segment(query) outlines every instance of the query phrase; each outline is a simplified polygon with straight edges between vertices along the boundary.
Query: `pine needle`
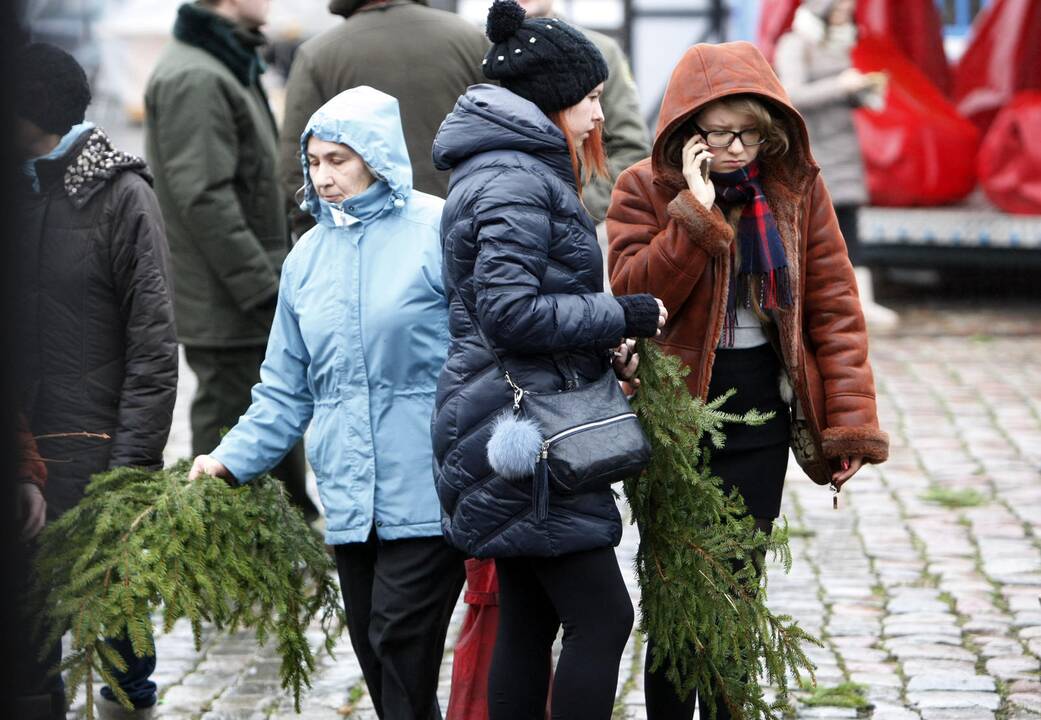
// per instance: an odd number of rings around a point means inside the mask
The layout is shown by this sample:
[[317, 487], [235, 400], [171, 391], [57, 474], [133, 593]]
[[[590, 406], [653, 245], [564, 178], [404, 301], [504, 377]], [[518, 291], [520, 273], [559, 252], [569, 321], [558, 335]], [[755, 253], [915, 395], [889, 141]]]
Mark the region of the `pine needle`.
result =
[[763, 682], [775, 685], [783, 699], [789, 691], [789, 678], [813, 677], [814, 666], [802, 649], [805, 643], [821, 644], [788, 616], [773, 614], [766, 605], [765, 557], [769, 554], [788, 569], [792, 563], [786, 524], [769, 535], [757, 530], [737, 491], [723, 493], [720, 479], [711, 475], [708, 451], [702, 449], [701, 440], [706, 434], [713, 449], [725, 448], [724, 423], [762, 424], [771, 416], [754, 411], [738, 416], [719, 409], [732, 392], [703, 404], [690, 396], [684, 378], [689, 372], [677, 358], [662, 353], [653, 342], [641, 341], [640, 390], [633, 403], [653, 447], [651, 464], [640, 477], [625, 481], [625, 493], [642, 538], [635, 562], [641, 591], [641, 630], [654, 640], [654, 653], [649, 659], [652, 670], [662, 668], [682, 698], [696, 689], [701, 698], [717, 697], [735, 718], [779, 720], [784, 707], [765, 698]]
[[315, 661], [305, 633], [316, 618], [324, 634], [326, 650], [331, 653], [344, 621], [332, 560], [299, 511], [288, 502], [282, 484], [267, 476], [239, 488], [229, 488], [223, 480], [210, 477], [187, 481], [188, 463], [182, 462], [163, 472], [122, 467], [93, 477], [82, 502], [41, 533], [35, 580], [27, 606], [32, 608], [42, 655], [67, 632], [71, 632], [71, 652], [61, 665], [68, 672], [67, 691], [70, 701], [82, 685], [87, 686], [87, 720], [94, 720], [93, 689], [95, 672], [115, 691], [118, 699], [129, 708], [129, 701], [113, 682], [112, 673], [122, 662], [103, 639], [128, 637], [136, 656], [154, 655], [152, 613], [160, 610], [165, 631], [183, 617], [190, 621], [197, 650], [201, 647], [203, 621], [220, 631], [252, 628], [261, 644], [274, 637], [281, 660], [282, 687], [292, 692], [298, 713], [302, 689], [309, 687]]

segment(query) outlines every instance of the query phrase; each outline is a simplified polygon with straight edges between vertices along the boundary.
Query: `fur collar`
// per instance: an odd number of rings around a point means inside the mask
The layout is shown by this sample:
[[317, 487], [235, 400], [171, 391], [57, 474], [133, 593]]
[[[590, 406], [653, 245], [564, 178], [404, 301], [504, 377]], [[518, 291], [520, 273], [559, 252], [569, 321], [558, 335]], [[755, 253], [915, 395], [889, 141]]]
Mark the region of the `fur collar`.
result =
[[258, 82], [259, 76], [265, 68], [257, 53], [257, 48], [266, 43], [266, 39], [259, 31], [242, 28], [211, 11], [196, 4], [186, 3], [179, 8], [173, 32], [175, 38], [185, 43], [209, 52], [226, 66], [244, 86], [250, 86]]

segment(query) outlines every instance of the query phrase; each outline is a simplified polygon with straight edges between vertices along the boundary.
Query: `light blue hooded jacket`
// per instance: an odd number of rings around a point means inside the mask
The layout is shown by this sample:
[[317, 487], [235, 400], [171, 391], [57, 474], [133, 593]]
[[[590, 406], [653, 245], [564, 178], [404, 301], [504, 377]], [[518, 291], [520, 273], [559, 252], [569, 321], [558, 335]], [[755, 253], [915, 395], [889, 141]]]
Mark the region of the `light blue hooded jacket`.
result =
[[[442, 284], [440, 234], [441, 199], [415, 191], [396, 99], [364, 85], [341, 93], [320, 108], [311, 118], [301, 138], [305, 183], [303, 205], [319, 221], [294, 247], [283, 265], [277, 307], [259, 383], [252, 390], [252, 405], [213, 453], [240, 482], [247, 482], [275, 465], [311, 425], [307, 448], [326, 515], [326, 540], [331, 545], [366, 541], [372, 527], [383, 541], [441, 535], [440, 511], [433, 478], [430, 427], [437, 378], [448, 350], [447, 305]], [[335, 206], [319, 198], [309, 176], [305, 149], [310, 136], [350, 146], [376, 174], [379, 180], [362, 193]]]

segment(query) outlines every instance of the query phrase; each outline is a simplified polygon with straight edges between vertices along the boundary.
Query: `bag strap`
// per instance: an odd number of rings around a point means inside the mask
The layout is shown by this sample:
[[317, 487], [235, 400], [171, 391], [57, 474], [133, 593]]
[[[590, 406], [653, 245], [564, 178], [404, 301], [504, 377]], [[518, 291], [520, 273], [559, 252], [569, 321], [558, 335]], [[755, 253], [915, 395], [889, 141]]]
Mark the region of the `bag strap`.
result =
[[503, 374], [506, 383], [510, 388], [513, 393], [513, 409], [516, 411], [520, 409], [521, 402], [526, 391], [514, 382], [508, 370], [497, 352], [485, 335], [477, 319], [474, 314], [467, 305], [465, 299], [461, 298], [464, 309], [479, 339], [486, 349], [492, 356], [495, 363]]

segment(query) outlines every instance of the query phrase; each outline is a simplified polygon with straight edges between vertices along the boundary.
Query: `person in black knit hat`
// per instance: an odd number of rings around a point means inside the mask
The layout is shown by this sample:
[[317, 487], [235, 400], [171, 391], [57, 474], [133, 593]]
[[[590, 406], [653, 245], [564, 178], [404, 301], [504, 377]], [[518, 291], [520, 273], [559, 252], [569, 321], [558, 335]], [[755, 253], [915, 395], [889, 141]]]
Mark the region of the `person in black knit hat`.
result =
[[[494, 559], [498, 579], [499, 623], [488, 682], [487, 703], [490, 720], [542, 717], [549, 688], [551, 646], [559, 628], [564, 627], [563, 646], [552, 686], [553, 716], [578, 720], [606, 720], [611, 717], [620, 659], [633, 623], [633, 608], [613, 549], [621, 539], [621, 520], [609, 486], [570, 494], [532, 471], [538, 451], [499, 430], [489, 443], [499, 419], [512, 417], [513, 400], [495, 358], [527, 392], [553, 393], [596, 382], [613, 368], [619, 378], [631, 377], [636, 365], [625, 337], [654, 337], [667, 318], [662, 303], [649, 294], [614, 297], [604, 291], [602, 261], [593, 221], [580, 200], [584, 181], [605, 171], [601, 134], [603, 118], [599, 100], [608, 69], [599, 50], [578, 31], [556, 18], [528, 19], [516, 1], [495, 2], [488, 15], [487, 34], [493, 44], [482, 63], [485, 75], [501, 85], [475, 85], [460, 98], [438, 132], [433, 149], [434, 165], [453, 174], [442, 217], [443, 277], [449, 305], [450, 350], [439, 383], [432, 429], [437, 483], [447, 541], [477, 559]], [[469, 585], [469, 592], [495, 592]], [[462, 717], [453, 706], [448, 719]]]
[[487, 22], [487, 34], [493, 44], [484, 59], [482, 68], [485, 76], [500, 83], [503, 87], [537, 105], [544, 113], [549, 114], [577, 104], [589, 91], [607, 79], [608, 67], [600, 51], [583, 33], [557, 18], [528, 19], [521, 17], [525, 10], [512, 1], [498, 2], [491, 7]]

